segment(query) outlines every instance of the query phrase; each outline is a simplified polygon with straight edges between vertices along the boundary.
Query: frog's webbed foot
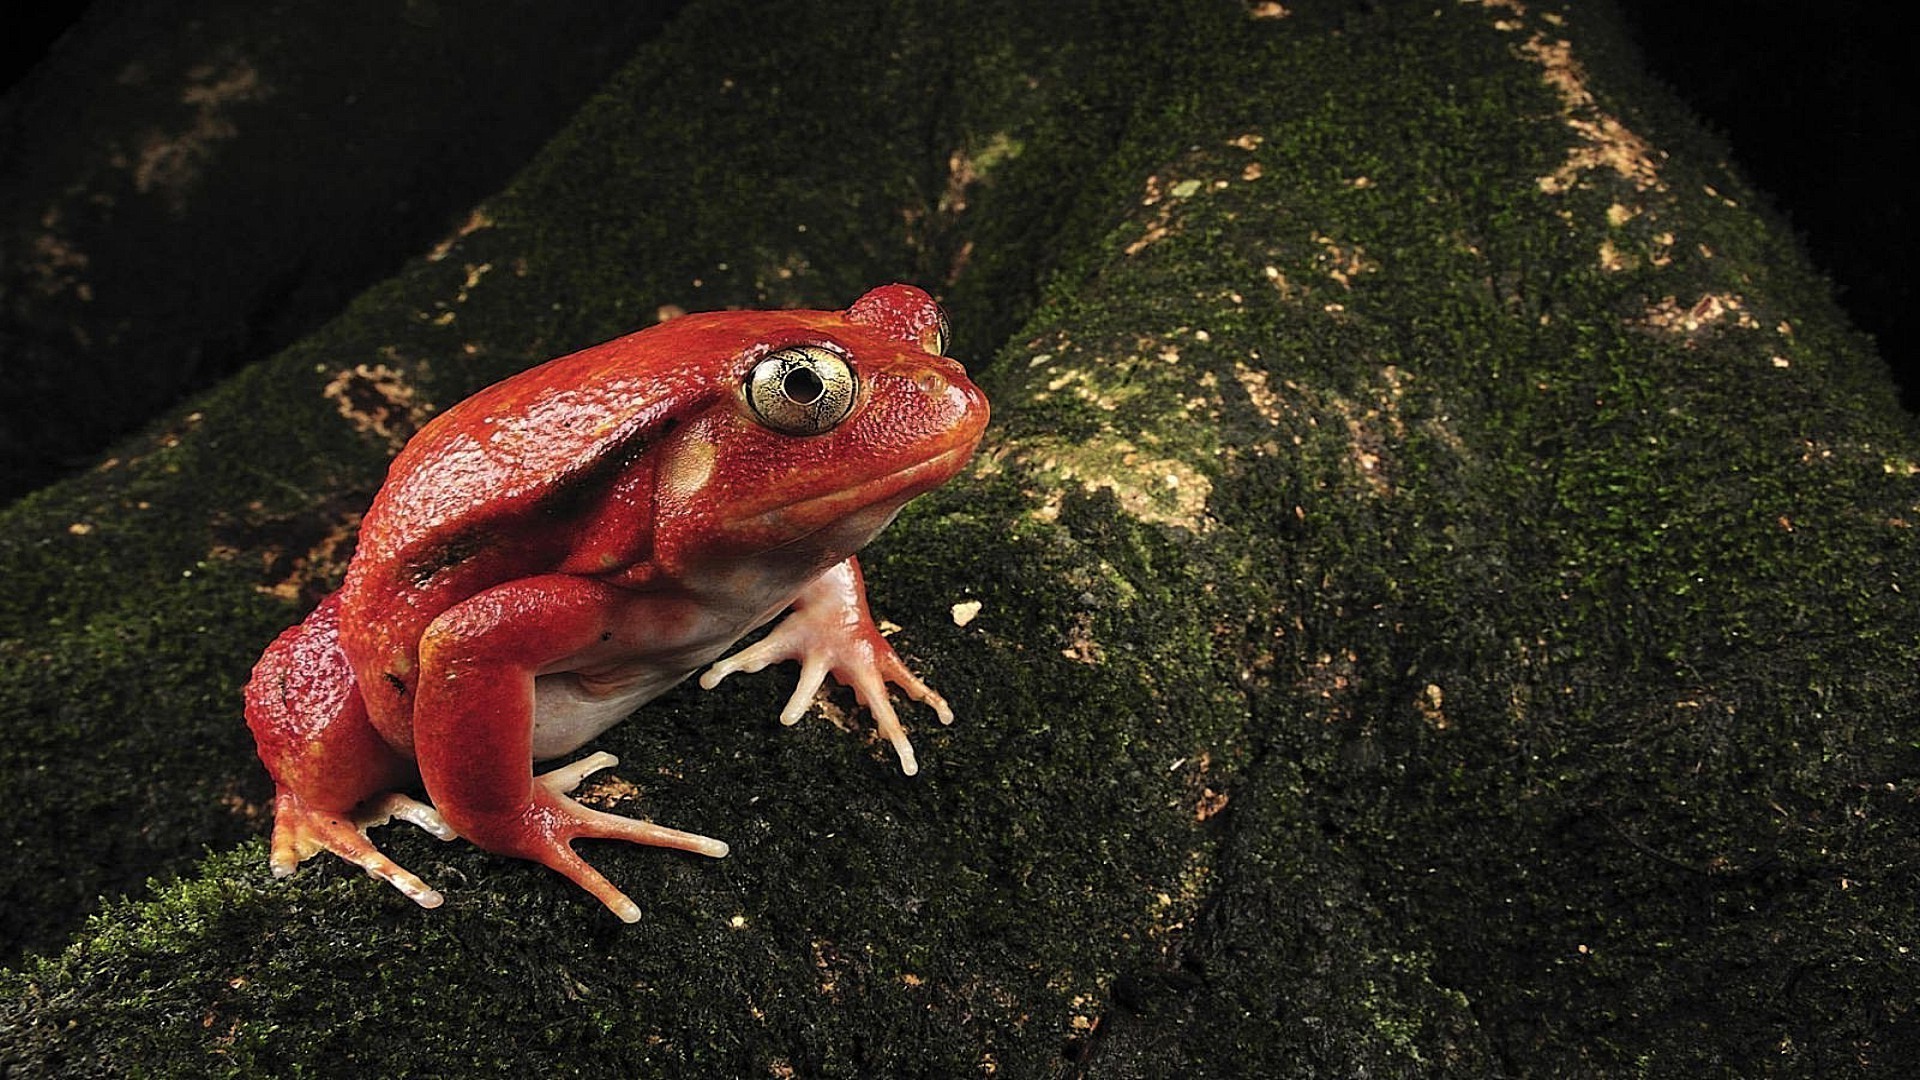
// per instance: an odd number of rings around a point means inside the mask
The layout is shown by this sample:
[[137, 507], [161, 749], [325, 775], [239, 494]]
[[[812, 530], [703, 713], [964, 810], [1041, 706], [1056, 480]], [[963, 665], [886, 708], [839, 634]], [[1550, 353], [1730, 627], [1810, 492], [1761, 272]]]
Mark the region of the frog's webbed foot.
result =
[[[570, 848], [571, 841], [582, 838], [616, 839], [722, 857], [730, 850], [723, 841], [594, 810], [568, 797], [588, 775], [618, 763], [614, 755], [600, 752], [535, 777], [534, 800], [505, 830], [490, 828], [479, 830], [490, 835], [473, 837], [482, 846], [542, 862], [590, 891], [625, 922], [638, 921], [640, 908]], [[292, 876], [301, 861], [328, 850], [393, 886], [425, 909], [441, 906], [444, 896], [376, 848], [365, 832], [396, 818], [411, 822], [444, 841], [460, 837], [435, 808], [403, 794], [389, 793], [367, 800], [350, 814], [334, 814], [310, 808], [295, 793], [283, 789], [277, 796], [270, 865], [275, 878]]]
[[443, 895], [377, 849], [367, 836], [367, 830], [396, 818], [409, 821], [443, 841], [454, 839], [457, 834], [431, 806], [396, 792], [370, 798], [346, 815], [312, 808], [291, 791], [283, 788], [276, 798], [270, 860], [273, 876], [287, 878], [297, 870], [299, 863], [325, 849], [364, 869], [369, 875], [387, 882], [424, 908], [435, 908], [443, 903]]
[[711, 689], [733, 672], [756, 672], [774, 663], [797, 660], [802, 668], [798, 683], [780, 715], [781, 724], [792, 725], [802, 717], [829, 674], [854, 691], [857, 700], [873, 715], [878, 732], [892, 745], [907, 776], [919, 771], [913, 747], [889, 699], [888, 682], [900, 686], [910, 697], [931, 706], [942, 724], [950, 724], [955, 717], [946, 700], [907, 667], [876, 627], [867, 608], [857, 565], [851, 559], [826, 571], [795, 602], [792, 612], [761, 641], [714, 664], [700, 679], [701, 687]]
[[639, 921], [640, 907], [571, 848], [574, 839], [610, 839], [682, 850], [717, 858], [727, 856], [730, 847], [723, 841], [585, 807], [569, 795], [589, 774], [619, 763], [613, 755], [600, 751], [571, 764], [534, 777], [533, 799], [522, 811], [476, 820], [472, 838], [485, 848], [543, 863], [587, 890], [626, 923]]

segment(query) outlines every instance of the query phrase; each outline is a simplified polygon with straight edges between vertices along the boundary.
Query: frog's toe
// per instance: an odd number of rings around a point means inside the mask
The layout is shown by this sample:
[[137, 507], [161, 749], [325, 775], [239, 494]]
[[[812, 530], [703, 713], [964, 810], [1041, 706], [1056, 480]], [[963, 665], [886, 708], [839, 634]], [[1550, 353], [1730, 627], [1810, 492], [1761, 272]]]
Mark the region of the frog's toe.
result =
[[664, 827], [653, 823], [604, 812], [576, 804], [574, 808], [574, 837], [622, 840], [639, 844], [677, 849], [716, 858], [724, 857], [730, 853], [730, 846], [723, 841], [702, 835]]
[[369, 844], [361, 854], [344, 856], [364, 870], [368, 875], [387, 882], [423, 908], [430, 909], [440, 907], [444, 900], [443, 894], [427, 885], [423, 880], [401, 866]]
[[299, 863], [321, 851], [328, 851], [364, 869], [369, 875], [389, 883], [425, 909], [440, 906], [444, 898], [437, 890], [378, 850], [366, 835], [365, 829], [397, 816], [415, 823], [441, 839], [452, 839], [454, 833], [432, 808], [402, 795], [386, 795], [372, 801], [363, 813], [344, 815], [309, 808], [294, 793], [282, 790], [277, 799], [269, 865], [275, 878], [287, 878], [297, 870]]
[[913, 777], [918, 771], [917, 759], [910, 740], [887, 696], [885, 685], [869, 673], [861, 673], [854, 682], [856, 697], [867, 706], [875, 722], [876, 731], [892, 746], [904, 775]]
[[598, 771], [618, 765], [618, 757], [604, 751], [599, 751], [570, 764], [536, 776], [535, 780], [553, 794], [566, 794], [574, 791], [585, 778]]
[[355, 815], [355, 822], [362, 834], [369, 828], [384, 824], [395, 818], [411, 823], [442, 841], [454, 840], [459, 836], [432, 806], [403, 794], [395, 792], [379, 796], [365, 804]]

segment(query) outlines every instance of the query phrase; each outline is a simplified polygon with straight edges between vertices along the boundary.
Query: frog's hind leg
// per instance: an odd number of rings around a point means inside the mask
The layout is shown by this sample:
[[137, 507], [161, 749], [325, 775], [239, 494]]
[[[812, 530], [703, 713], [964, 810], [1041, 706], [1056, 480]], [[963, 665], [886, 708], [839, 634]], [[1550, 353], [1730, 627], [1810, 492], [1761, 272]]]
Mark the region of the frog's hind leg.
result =
[[599, 753], [536, 778], [532, 771], [537, 677], [546, 665], [565, 663], [605, 642], [608, 628], [628, 622], [631, 595], [603, 583], [560, 573], [497, 585], [454, 606], [436, 618], [421, 637], [413, 730], [421, 775], [431, 800], [463, 837], [491, 851], [540, 862], [576, 882], [627, 923], [640, 919], [640, 907], [571, 848], [578, 839], [613, 839], [723, 858], [729, 847], [719, 840], [591, 809], [566, 794], [592, 771], [614, 764], [613, 756]]
[[281, 635], [262, 655], [246, 688], [246, 715], [261, 757], [277, 787], [270, 865], [276, 878], [292, 875], [300, 862], [321, 851], [330, 851], [394, 886], [423, 907], [437, 907], [442, 895], [379, 851], [366, 836], [366, 830], [397, 817], [417, 825], [443, 840], [456, 836], [434, 808], [393, 790], [412, 781], [412, 764], [388, 746], [373, 727], [338, 641], [338, 593], [325, 600], [304, 622]]

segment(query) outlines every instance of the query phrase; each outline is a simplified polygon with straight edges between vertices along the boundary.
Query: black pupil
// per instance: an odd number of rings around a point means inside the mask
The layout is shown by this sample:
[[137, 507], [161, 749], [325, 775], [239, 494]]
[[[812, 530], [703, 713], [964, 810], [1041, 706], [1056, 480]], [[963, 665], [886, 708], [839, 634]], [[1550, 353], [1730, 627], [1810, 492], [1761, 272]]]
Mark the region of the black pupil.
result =
[[810, 366], [798, 366], [787, 371], [782, 378], [782, 388], [789, 400], [799, 405], [812, 405], [825, 393], [825, 384]]

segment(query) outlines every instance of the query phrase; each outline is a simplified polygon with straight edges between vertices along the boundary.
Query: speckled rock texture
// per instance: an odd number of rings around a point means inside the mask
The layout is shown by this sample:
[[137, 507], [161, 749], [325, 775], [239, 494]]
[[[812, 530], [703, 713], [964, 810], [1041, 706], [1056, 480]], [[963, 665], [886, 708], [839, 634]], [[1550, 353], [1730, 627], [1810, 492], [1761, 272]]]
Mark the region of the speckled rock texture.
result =
[[[1605, 6], [1520, 0], [1164, 4], [856, 3], [691, 3], [468, 224], [296, 345], [247, 369], [73, 479], [7, 509], [0, 531], [0, 758], [7, 781], [5, 920], [18, 958], [1, 979], [0, 1068], [21, 1076], [1598, 1077], [1895, 1076], [1920, 1054], [1914, 990], [1920, 971], [1920, 619], [1903, 589], [1920, 586], [1920, 432], [1783, 227], [1710, 138], [1640, 71]], [[646, 909], [628, 928], [553, 873], [395, 827], [377, 836], [449, 897], [431, 913], [332, 859], [275, 882], [265, 868], [266, 784], [240, 719], [238, 689], [262, 645], [338, 579], [385, 461], [423, 417], [504, 374], [683, 309], [843, 304], [883, 280], [911, 280], [942, 295], [996, 419], [973, 469], [906, 511], [865, 556], [875, 609], [960, 716], [950, 729], [910, 713], [923, 772], [904, 779], [843, 694], [790, 730], [774, 722], [791, 671], [674, 692], [596, 742], [622, 758], [607, 804], [730, 841], [725, 861], [605, 845], [592, 858]]]

